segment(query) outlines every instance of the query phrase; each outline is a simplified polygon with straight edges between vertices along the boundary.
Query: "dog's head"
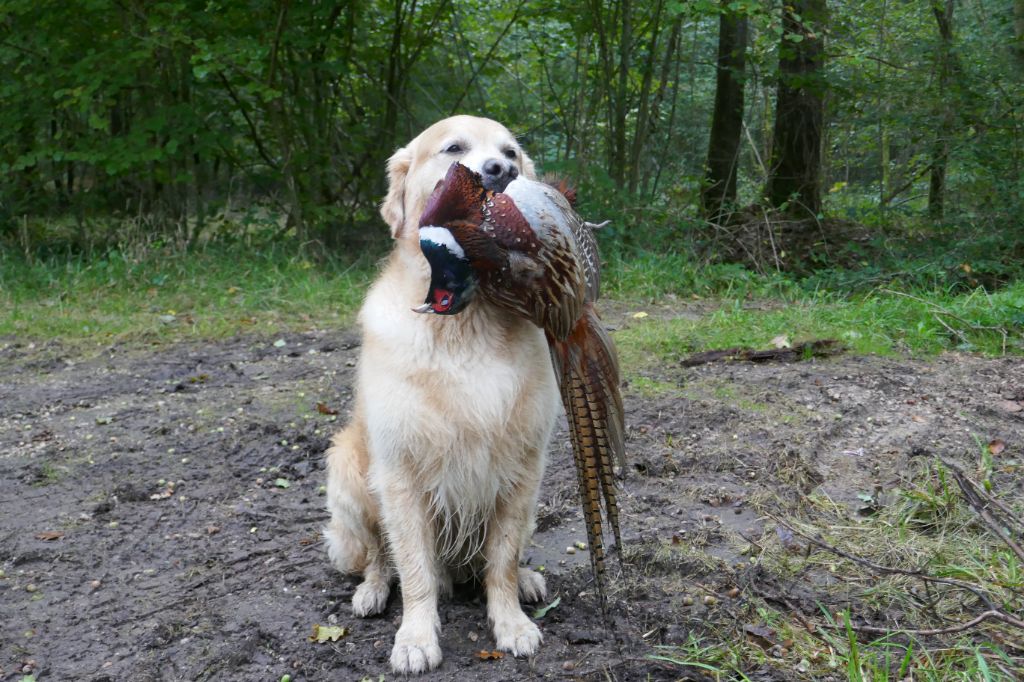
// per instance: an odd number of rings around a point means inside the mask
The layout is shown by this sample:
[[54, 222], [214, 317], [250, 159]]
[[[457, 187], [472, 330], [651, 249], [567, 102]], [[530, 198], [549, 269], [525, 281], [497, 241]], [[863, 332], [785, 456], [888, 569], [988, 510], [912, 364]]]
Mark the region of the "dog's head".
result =
[[415, 235], [419, 217], [434, 187], [442, 179], [453, 162], [457, 161], [482, 175], [485, 187], [494, 191], [502, 191], [509, 182], [520, 174], [532, 179], [536, 176], [533, 162], [522, 150], [515, 138], [504, 126], [490, 119], [461, 115], [448, 118], [435, 123], [390, 157], [387, 167], [389, 182], [388, 193], [381, 206], [381, 214], [390, 227], [392, 236], [397, 239], [406, 234]]

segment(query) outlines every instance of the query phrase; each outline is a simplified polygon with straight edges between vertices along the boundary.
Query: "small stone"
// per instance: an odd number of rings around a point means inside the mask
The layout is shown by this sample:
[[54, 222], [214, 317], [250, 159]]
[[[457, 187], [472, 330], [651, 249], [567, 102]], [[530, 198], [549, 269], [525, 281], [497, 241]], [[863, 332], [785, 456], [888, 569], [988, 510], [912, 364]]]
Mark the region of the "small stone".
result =
[[569, 546], [567, 547], [566, 548], [565, 553], [571, 555], [576, 553], [576, 548], [573, 546]]
[[564, 661], [561, 667], [565, 671], [573, 671], [575, 668], [575, 663], [572, 661]]
[[468, 633], [468, 639], [473, 642], [477, 642], [479, 638], [479, 635], [474, 631], [472, 631]]
[[38, 587], [33, 583], [30, 583], [25, 586], [25, 590], [30, 593], [33, 593], [37, 591]]

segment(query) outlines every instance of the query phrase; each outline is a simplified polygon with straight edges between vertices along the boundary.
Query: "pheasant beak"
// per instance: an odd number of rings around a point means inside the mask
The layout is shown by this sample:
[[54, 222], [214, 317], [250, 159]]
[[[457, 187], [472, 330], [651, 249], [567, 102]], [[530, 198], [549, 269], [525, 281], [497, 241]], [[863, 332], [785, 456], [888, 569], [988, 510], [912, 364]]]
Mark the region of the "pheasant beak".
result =
[[410, 310], [417, 313], [424, 313], [431, 314], [435, 313], [432, 302], [427, 302], [419, 306], [414, 307]]

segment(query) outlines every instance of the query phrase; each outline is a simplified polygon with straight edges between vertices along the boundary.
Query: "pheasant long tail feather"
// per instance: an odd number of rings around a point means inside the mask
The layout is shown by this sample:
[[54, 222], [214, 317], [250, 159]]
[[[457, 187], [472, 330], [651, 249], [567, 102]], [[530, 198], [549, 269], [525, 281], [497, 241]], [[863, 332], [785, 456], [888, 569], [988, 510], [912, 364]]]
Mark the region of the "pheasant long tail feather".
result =
[[606, 607], [604, 587], [604, 553], [602, 506], [613, 531], [617, 549], [621, 546], [613, 464], [624, 460], [624, 415], [619, 387], [619, 376], [614, 347], [592, 305], [588, 305], [569, 338], [564, 343], [554, 343], [552, 353], [568, 418], [578, 476], [580, 494], [591, 551], [591, 558], [603, 611]]

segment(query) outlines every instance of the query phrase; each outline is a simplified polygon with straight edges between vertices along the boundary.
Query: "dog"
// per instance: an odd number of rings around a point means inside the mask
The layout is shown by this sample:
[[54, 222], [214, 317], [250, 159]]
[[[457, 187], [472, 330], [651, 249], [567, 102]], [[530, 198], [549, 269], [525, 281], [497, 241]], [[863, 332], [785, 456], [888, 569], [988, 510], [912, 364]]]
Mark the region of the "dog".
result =
[[534, 655], [543, 637], [518, 603], [546, 598], [544, 577], [519, 566], [520, 557], [534, 530], [536, 504], [552, 431], [561, 403], [543, 332], [529, 321], [501, 313], [482, 299], [455, 317], [416, 314], [411, 308], [422, 301], [429, 284], [429, 267], [419, 247], [418, 220], [432, 191], [455, 160], [481, 174], [487, 188], [499, 192], [519, 174], [535, 178], [535, 166], [506, 128], [493, 120], [459, 115], [434, 124], [390, 157], [387, 166], [389, 189], [380, 209], [394, 239], [393, 250], [367, 295], [358, 317], [363, 337], [352, 417], [347, 427], [335, 435], [327, 454], [327, 502], [331, 518], [324, 531], [330, 561], [340, 572], [363, 575], [352, 599], [352, 613], [363, 618], [384, 611], [395, 572], [402, 589], [403, 615], [389, 659], [394, 672], [406, 674], [431, 670], [442, 662], [438, 597], [450, 591], [452, 581], [482, 576], [496, 647], [520, 657]]

